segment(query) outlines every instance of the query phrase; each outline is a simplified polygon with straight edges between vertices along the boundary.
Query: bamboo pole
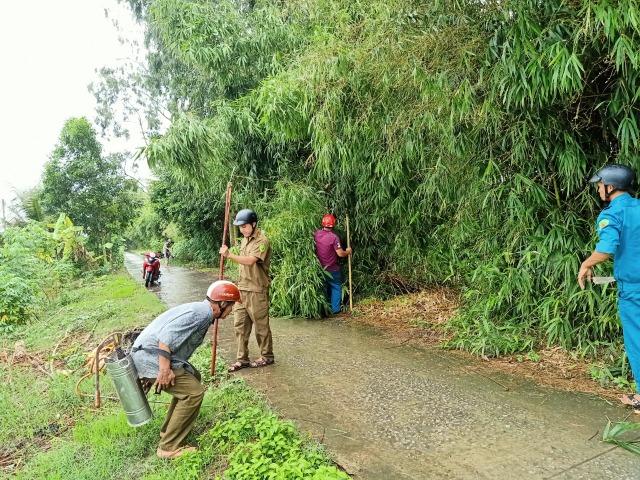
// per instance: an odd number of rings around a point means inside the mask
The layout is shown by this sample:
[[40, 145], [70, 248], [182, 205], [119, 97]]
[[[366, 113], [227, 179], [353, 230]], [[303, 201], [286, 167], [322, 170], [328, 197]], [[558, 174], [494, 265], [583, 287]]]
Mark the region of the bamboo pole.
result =
[[[352, 274], [351, 259], [351, 255], [348, 255], [348, 266], [349, 294], [350, 312], [352, 313], [353, 309], [352, 292]], [[349, 218], [346, 214], [346, 220], [347, 242], [347, 248], [350, 248], [350, 237]]]
[[[226, 191], [225, 210], [225, 215], [223, 231], [222, 245], [226, 245], [229, 222], [229, 213], [231, 198], [232, 183], [228, 182]], [[214, 319], [214, 328], [212, 342], [212, 358], [210, 374], [212, 378], [214, 376], [216, 359], [217, 345], [217, 336], [219, 319]], [[220, 254], [219, 267], [219, 274], [218, 279], [222, 281], [224, 272], [224, 256]]]

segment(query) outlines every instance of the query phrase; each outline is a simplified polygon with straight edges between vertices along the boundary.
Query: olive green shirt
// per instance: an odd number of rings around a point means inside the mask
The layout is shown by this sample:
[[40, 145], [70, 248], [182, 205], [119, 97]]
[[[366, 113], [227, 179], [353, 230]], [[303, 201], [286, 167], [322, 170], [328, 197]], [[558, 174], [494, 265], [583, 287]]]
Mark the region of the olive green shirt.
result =
[[270, 281], [269, 273], [270, 257], [270, 247], [269, 242], [266, 236], [257, 226], [251, 237], [242, 239], [240, 250], [240, 255], [257, 257], [259, 260], [251, 266], [239, 264], [239, 277], [238, 288], [241, 290], [266, 293], [269, 289]]

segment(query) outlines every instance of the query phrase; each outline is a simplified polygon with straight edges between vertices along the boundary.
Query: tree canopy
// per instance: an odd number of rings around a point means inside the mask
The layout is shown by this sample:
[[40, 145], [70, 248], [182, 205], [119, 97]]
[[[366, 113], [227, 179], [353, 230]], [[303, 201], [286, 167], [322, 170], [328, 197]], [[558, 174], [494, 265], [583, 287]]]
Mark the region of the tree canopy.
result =
[[71, 218], [76, 225], [81, 225], [88, 236], [88, 245], [95, 249], [100, 248], [111, 240], [112, 235], [122, 235], [136, 214], [140, 203], [135, 194], [138, 185], [134, 180], [126, 177], [122, 169], [123, 158], [119, 155], [103, 156], [101, 146], [96, 137], [95, 131], [86, 118], [72, 118], [67, 120], [61, 132], [59, 141], [45, 166], [42, 178], [41, 200], [44, 212], [49, 215], [56, 215], [61, 212]]

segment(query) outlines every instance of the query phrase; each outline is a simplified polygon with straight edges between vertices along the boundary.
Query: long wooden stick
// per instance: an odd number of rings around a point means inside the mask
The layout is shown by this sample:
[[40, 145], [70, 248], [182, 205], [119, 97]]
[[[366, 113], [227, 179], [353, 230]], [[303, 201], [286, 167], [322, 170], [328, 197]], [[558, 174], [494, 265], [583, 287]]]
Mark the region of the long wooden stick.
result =
[[[351, 255], [348, 255], [348, 264], [349, 286], [349, 294], [350, 312], [354, 311], [353, 310], [352, 291], [352, 276], [351, 259]], [[347, 241], [347, 248], [350, 248], [350, 239], [349, 218], [346, 214], [346, 219]]]
[[[231, 195], [231, 190], [232, 186], [231, 182], [228, 182], [226, 193], [225, 210], [225, 217], [223, 231], [222, 245], [226, 245], [229, 220], [229, 214]], [[222, 255], [220, 255], [219, 270], [219, 280], [223, 280], [224, 265], [225, 257]]]
[[[226, 245], [229, 220], [229, 212], [231, 200], [231, 194], [232, 186], [231, 182], [228, 182], [226, 193], [225, 212], [223, 231], [222, 245]], [[214, 377], [216, 359], [217, 345], [217, 341], [218, 323], [219, 319], [214, 319], [214, 328], [212, 342], [212, 358], [210, 376]], [[220, 254], [219, 275], [219, 280], [223, 280], [224, 268], [224, 256]]]

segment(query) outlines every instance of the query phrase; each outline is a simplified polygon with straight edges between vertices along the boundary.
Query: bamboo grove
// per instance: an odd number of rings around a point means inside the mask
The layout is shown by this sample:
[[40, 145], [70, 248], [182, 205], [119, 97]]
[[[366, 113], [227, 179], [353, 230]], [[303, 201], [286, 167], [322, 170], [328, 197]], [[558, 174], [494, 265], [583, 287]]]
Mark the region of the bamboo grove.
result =
[[277, 315], [319, 316], [323, 308], [311, 235], [325, 211], [351, 218], [356, 296], [386, 295], [442, 283], [461, 289], [463, 304], [450, 325], [456, 335], [449, 346], [488, 355], [525, 351], [540, 345], [557, 345], [586, 354], [596, 353], [603, 346], [620, 344], [621, 334], [615, 307], [615, 289], [595, 287], [580, 291], [575, 280], [580, 262], [593, 249], [598, 202], [586, 179], [607, 162], [622, 162], [638, 170], [639, 124], [640, 1], [632, 0], [436, 0], [429, 2], [402, 0], [221, 0], [129, 0], [134, 15], [147, 26], [148, 64], [140, 77], [149, 97], [162, 104], [172, 121], [167, 133], [155, 136], [142, 153], [159, 175], [166, 211], [194, 241], [193, 250], [205, 251], [220, 225], [226, 181], [234, 181], [234, 204], [255, 207], [273, 241], [274, 267], [273, 307]]

